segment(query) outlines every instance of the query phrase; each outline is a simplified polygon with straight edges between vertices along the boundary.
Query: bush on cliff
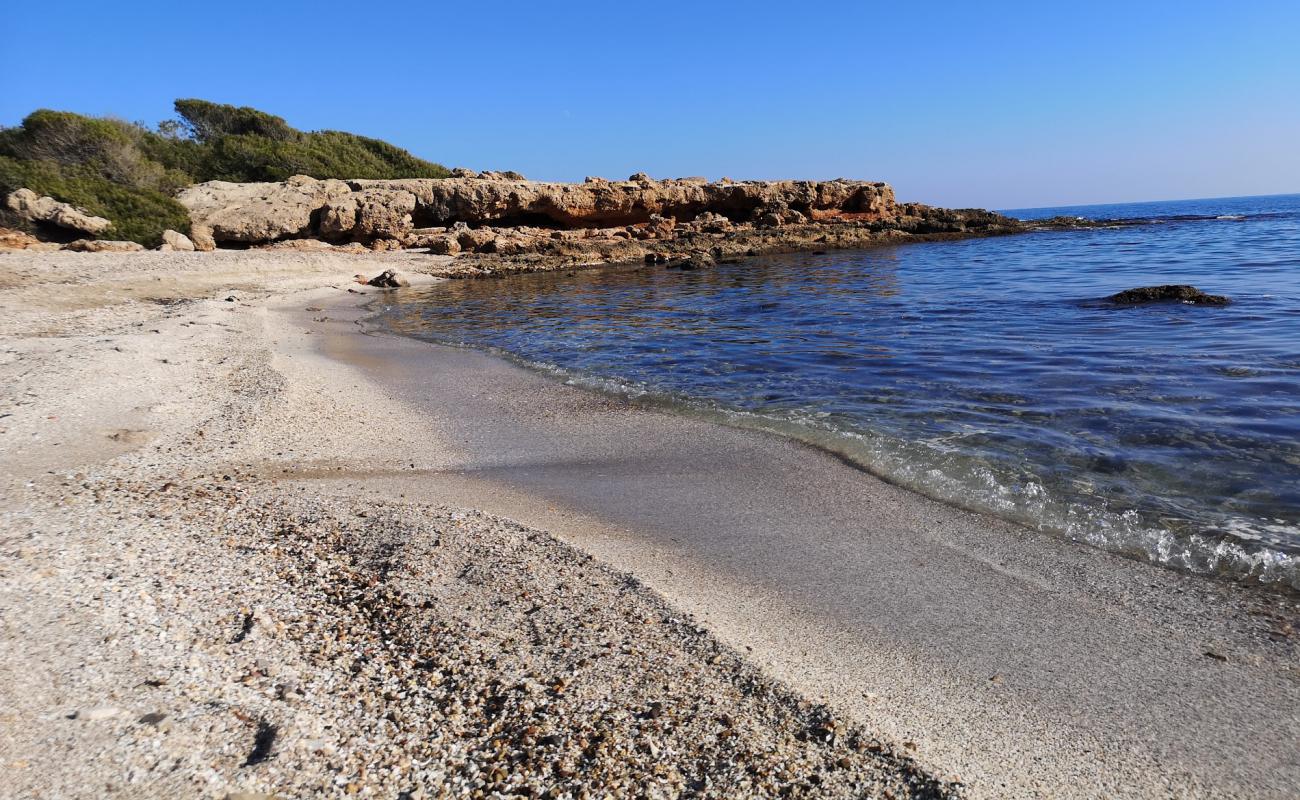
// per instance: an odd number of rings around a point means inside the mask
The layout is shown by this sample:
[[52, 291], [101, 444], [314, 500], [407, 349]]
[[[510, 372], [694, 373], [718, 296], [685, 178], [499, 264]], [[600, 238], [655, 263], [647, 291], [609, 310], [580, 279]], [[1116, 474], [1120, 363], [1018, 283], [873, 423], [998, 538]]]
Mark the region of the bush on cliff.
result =
[[174, 108], [180, 120], [162, 124], [186, 137], [202, 142], [213, 142], [225, 136], [247, 135], [276, 140], [292, 140], [301, 134], [286, 123], [285, 119], [248, 107], [238, 107], [197, 99], [180, 99], [175, 101]]
[[18, 127], [0, 128], [0, 195], [24, 186], [114, 222], [106, 237], [134, 240], [151, 247], [159, 243], [163, 229], [189, 230], [188, 213], [171, 197], [180, 189], [195, 182], [218, 179], [238, 182], [283, 180], [297, 173], [322, 178], [392, 179], [449, 176], [449, 170], [382, 141], [339, 131], [300, 132], [281, 118], [255, 109], [186, 98], [175, 102], [177, 117], [153, 128], [112, 118], [94, 118], [67, 112], [39, 110], [27, 116]]
[[[198, 143], [204, 156], [200, 162], [189, 167], [196, 180], [277, 181], [299, 174], [317, 178], [368, 179], [430, 178], [448, 177], [450, 173], [445, 167], [420, 159], [389, 143], [341, 131], [299, 132], [281, 118], [247, 107], [237, 107], [193, 99], [182, 99], [174, 103], [179, 120], [159, 128], [176, 142]], [[181, 167], [181, 160], [177, 159], [174, 165]]]

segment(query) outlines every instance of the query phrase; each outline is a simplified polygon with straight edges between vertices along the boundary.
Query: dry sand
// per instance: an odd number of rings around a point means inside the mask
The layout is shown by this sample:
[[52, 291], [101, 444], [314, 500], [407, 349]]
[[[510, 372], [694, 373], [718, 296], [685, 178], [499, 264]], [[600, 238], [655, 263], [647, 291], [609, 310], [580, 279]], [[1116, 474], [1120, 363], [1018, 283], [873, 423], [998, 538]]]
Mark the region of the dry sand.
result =
[[[220, 797], [251, 791], [289, 797], [470, 795], [748, 796], [1292, 796], [1298, 784], [1294, 602], [1117, 560], [928, 502], [790, 442], [643, 411], [552, 383], [491, 358], [397, 339], [358, 336], [359, 305], [378, 296], [347, 278], [395, 268], [417, 277], [442, 266], [429, 256], [218, 252], [210, 254], [1, 254], [0, 561], [0, 797]], [[856, 544], [834, 518], [809, 520], [806, 503], [827, 514], [839, 502], [869, 503], [882, 536]], [[487, 509], [562, 534], [568, 544], [536, 529], [447, 505]], [[817, 572], [837, 563], [861, 583]]]

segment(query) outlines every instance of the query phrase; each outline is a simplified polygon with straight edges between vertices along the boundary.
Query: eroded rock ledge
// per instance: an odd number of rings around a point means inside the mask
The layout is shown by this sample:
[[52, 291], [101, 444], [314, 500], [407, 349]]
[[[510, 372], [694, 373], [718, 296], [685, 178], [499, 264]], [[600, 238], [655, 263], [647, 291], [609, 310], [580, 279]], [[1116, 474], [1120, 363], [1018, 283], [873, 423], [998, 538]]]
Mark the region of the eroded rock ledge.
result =
[[896, 240], [1003, 234], [1025, 230], [1021, 222], [983, 210], [948, 210], [913, 203], [897, 204], [892, 188], [884, 183], [845, 180], [819, 181], [710, 182], [696, 178], [654, 180], [641, 173], [621, 182], [590, 177], [582, 184], [534, 182], [506, 173], [462, 173], [457, 178], [384, 181], [364, 180], [318, 180], [299, 175], [279, 183], [203, 183], [184, 190], [177, 199], [191, 211], [195, 246], [321, 249], [343, 246], [378, 250], [424, 248], [436, 254], [466, 254], [456, 262], [458, 274], [548, 270], [581, 264], [641, 261], [704, 264], [712, 260], [760, 253], [859, 247]]

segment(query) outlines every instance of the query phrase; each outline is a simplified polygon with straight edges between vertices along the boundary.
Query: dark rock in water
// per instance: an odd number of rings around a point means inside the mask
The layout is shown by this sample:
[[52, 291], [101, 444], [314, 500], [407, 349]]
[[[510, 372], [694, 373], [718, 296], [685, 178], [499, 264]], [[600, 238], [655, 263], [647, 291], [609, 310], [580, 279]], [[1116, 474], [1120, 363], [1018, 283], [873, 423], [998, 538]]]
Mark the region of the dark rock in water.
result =
[[1108, 219], [1091, 219], [1074, 216], [1056, 216], [1050, 218], [1026, 220], [1022, 222], [1028, 229], [1037, 230], [1074, 230], [1094, 228], [1104, 228], [1127, 227], [1153, 224], [1151, 219], [1112, 218]]
[[387, 270], [368, 281], [369, 285], [382, 288], [395, 288], [408, 286], [409, 282], [393, 270]]
[[691, 271], [710, 268], [716, 265], [716, 260], [710, 254], [698, 254], [692, 257], [678, 261], [672, 262], [667, 265], [667, 269], [675, 269], [685, 271]]
[[1231, 302], [1226, 296], [1208, 294], [1191, 285], [1161, 285], [1136, 288], [1120, 292], [1107, 298], [1112, 303], [1131, 305], [1164, 302], [1180, 302], [1197, 305], [1225, 306]]

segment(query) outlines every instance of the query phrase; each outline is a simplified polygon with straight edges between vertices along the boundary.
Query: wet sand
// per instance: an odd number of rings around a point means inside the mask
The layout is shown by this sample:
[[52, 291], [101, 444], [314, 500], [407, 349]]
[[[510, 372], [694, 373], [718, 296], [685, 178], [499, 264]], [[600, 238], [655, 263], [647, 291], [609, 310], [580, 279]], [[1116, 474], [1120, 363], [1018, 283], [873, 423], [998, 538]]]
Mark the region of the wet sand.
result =
[[439, 429], [444, 463], [393, 471], [384, 489], [479, 508], [551, 531], [653, 585], [778, 676], [880, 729], [915, 752], [922, 763], [969, 786], [974, 796], [1225, 796], [1288, 797], [1300, 786], [1300, 693], [1293, 640], [1276, 633], [1295, 620], [1295, 604], [1285, 597], [1137, 563], [928, 500], [872, 477], [825, 453], [792, 441], [647, 409], [565, 385], [488, 355], [383, 335], [357, 336], [350, 320], [319, 340], [319, 353], [355, 367]]

